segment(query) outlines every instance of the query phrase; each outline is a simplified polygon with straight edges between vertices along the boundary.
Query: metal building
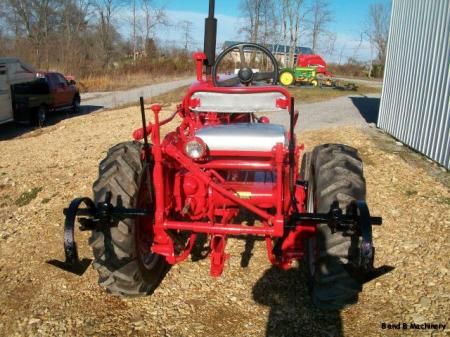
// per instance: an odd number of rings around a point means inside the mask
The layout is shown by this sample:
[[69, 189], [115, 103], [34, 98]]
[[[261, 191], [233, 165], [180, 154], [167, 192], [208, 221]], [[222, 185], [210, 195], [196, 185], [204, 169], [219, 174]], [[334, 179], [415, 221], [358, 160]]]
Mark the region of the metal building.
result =
[[393, 0], [391, 20], [383, 87], [381, 98], [378, 122], [378, 127], [385, 130], [399, 140], [449, 169], [450, 169], [450, 0]]

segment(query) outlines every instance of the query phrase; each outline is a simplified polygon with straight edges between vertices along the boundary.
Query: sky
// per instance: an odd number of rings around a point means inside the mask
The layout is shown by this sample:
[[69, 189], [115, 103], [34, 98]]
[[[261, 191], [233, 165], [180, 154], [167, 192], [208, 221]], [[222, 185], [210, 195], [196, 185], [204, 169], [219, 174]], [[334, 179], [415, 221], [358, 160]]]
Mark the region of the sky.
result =
[[[375, 51], [371, 50], [370, 46], [365, 40], [361, 41], [361, 32], [363, 31], [370, 4], [375, 3], [381, 3], [389, 5], [390, 0], [328, 0], [335, 19], [328, 26], [328, 30], [336, 33], [335, 53], [324, 55], [328, 62], [346, 62], [350, 56], [362, 61], [366, 61], [375, 56]], [[204, 20], [208, 13], [208, 0], [155, 0], [158, 5], [164, 6], [171, 24], [171, 26], [157, 29], [155, 33], [157, 39], [162, 42], [174, 45], [179, 47], [183, 46], [184, 39], [178, 25], [179, 21], [188, 20], [192, 22], [192, 30], [191, 35], [193, 39], [190, 44], [189, 49], [198, 50], [203, 49]], [[243, 41], [243, 36], [238, 32], [244, 21], [239, 6], [240, 0], [216, 0], [215, 16], [218, 20], [217, 45], [219, 49], [222, 43], [227, 40]], [[303, 46], [310, 47], [309, 42], [306, 37], [298, 44]]]

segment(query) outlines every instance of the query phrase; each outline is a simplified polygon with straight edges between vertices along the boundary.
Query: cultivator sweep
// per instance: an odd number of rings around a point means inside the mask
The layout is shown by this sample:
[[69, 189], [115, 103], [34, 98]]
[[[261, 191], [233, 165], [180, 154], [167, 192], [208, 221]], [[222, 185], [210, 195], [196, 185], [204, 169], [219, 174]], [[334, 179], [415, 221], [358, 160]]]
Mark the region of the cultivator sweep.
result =
[[[210, 0], [209, 17], [206, 21], [205, 52], [193, 54], [197, 64], [197, 81], [191, 86], [182, 102], [171, 116], [161, 121], [161, 105], [146, 107], [140, 98], [142, 127], [133, 132], [134, 140], [113, 146], [99, 166], [99, 176], [93, 187], [95, 198], [76, 198], [64, 212], [66, 216], [64, 236], [65, 269], [81, 270], [74, 237], [75, 223], [78, 218], [81, 230], [93, 231], [89, 242], [94, 254], [94, 268], [98, 271], [100, 284], [113, 294], [124, 296], [150, 295], [163, 278], [169, 267], [188, 258], [200, 234], [209, 237], [210, 275], [221, 276], [227, 259], [226, 246], [228, 236], [259, 236], [265, 239], [269, 261], [283, 269], [292, 268], [293, 262], [304, 259], [314, 302], [322, 307], [335, 308], [355, 302], [362, 285], [361, 276], [373, 271], [374, 251], [371, 226], [381, 224], [381, 218], [371, 216], [365, 200], [365, 182], [362, 171], [362, 163], [355, 149], [341, 144], [323, 144], [308, 152], [296, 140], [294, 130], [298, 118], [293, 99], [285, 88], [277, 86], [278, 70], [276, 60], [265, 47], [254, 44], [238, 44], [227, 49], [215, 60], [215, 36], [214, 1]], [[241, 67], [237, 75], [225, 76], [217, 74], [218, 65], [232, 50], [239, 51]], [[247, 50], [262, 52], [272, 64], [272, 71], [254, 73], [245, 57]], [[285, 113], [290, 115], [289, 132], [281, 125], [270, 123], [267, 113]], [[162, 139], [159, 129], [173, 120], [177, 115], [182, 122]], [[145, 109], [153, 112], [152, 122], [146, 123]]]

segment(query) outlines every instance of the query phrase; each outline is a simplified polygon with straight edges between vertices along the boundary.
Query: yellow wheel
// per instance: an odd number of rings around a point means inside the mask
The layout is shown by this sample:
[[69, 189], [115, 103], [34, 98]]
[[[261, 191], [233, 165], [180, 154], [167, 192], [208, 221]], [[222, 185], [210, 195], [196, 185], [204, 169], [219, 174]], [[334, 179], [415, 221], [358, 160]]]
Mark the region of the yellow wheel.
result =
[[313, 80], [310, 82], [312, 86], [313, 85], [315, 87], [317, 87], [318, 83], [318, 81], [317, 80]]
[[287, 71], [285, 71], [280, 74], [279, 79], [280, 83], [284, 86], [289, 86], [293, 84], [294, 82], [294, 76], [291, 72]]

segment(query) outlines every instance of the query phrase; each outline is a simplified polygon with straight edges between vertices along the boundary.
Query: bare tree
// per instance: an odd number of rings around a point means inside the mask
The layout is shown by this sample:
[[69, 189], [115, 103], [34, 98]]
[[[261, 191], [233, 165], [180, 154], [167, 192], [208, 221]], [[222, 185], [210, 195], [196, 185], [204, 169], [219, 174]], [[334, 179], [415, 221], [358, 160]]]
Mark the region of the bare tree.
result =
[[338, 60], [338, 64], [341, 65], [342, 63], [342, 59], [344, 55], [344, 53], [347, 47], [347, 46], [344, 42], [341, 47], [339, 53]]
[[299, 36], [300, 26], [300, 22], [304, 17], [305, 13], [301, 9], [304, 0], [282, 0], [282, 10], [284, 14], [283, 19], [284, 33], [289, 35], [289, 45], [288, 66], [294, 66], [294, 56], [296, 53], [296, 49]]
[[368, 21], [366, 25], [365, 33], [369, 40], [371, 44], [377, 52], [377, 60], [380, 64], [384, 64], [386, 56], [386, 50], [389, 32], [390, 16], [390, 5], [386, 5], [382, 3], [370, 4], [369, 10]]
[[245, 25], [241, 28], [241, 32], [245, 33], [246, 36], [249, 42], [253, 43], [257, 43], [259, 40], [260, 27], [261, 17], [261, 13], [267, 0], [241, 0], [240, 6], [246, 20]]
[[333, 20], [333, 16], [332, 12], [330, 8], [330, 4], [328, 0], [312, 0], [311, 4], [309, 9], [310, 11], [311, 20], [308, 20], [309, 27], [311, 40], [311, 46], [314, 52], [318, 51], [320, 42], [320, 38], [324, 36], [326, 37], [330, 35], [330, 33], [327, 29], [327, 25]]
[[134, 63], [136, 61], [137, 47], [137, 36], [136, 32], [137, 28], [136, 11], [136, 0], [133, 0], [132, 3], [132, 41], [133, 55], [133, 59]]
[[112, 0], [97, 0], [95, 4], [96, 9], [99, 17], [99, 21], [98, 30], [99, 35], [104, 57], [103, 60], [103, 66], [108, 67], [110, 66], [114, 49], [114, 38], [117, 33], [113, 23], [114, 16], [119, 6], [118, 1]]
[[278, 38], [277, 0], [241, 0], [240, 6], [245, 20], [245, 24], [241, 27], [240, 32], [245, 34], [247, 41], [254, 43], [259, 43], [264, 45], [270, 43], [275, 43]]
[[58, 60], [61, 68], [66, 72], [73, 73], [82, 66], [85, 61], [88, 47], [87, 44], [88, 26], [92, 3], [88, 0], [80, 0], [76, 1], [72, 0], [60, 1], [61, 6], [58, 10], [59, 18], [60, 16], [58, 31], [54, 40], [60, 47], [55, 48], [54, 52], [59, 54]]
[[154, 31], [157, 26], [166, 26], [169, 24], [166, 12], [164, 7], [159, 7], [154, 4], [154, 0], [141, 0], [141, 6], [143, 17], [140, 25], [143, 36], [143, 40], [145, 45], [144, 47], [148, 55], [148, 51], [145, 47], [153, 36], [154, 35]]
[[321, 43], [321, 48], [320, 48], [322, 53], [329, 56], [333, 56], [335, 53], [336, 46], [337, 34], [333, 32], [326, 32], [323, 36]]
[[304, 23], [306, 12], [304, 8], [303, 9], [304, 0], [282, 0], [276, 2], [276, 6], [273, 12], [275, 13], [274, 20], [276, 23], [275, 29], [276, 43], [285, 46], [284, 54], [288, 56], [284, 60], [285, 66], [294, 66], [294, 57], [296, 53], [296, 49], [301, 32], [302, 21]]
[[49, 65], [49, 58], [50, 54], [49, 47], [49, 38], [50, 34], [57, 24], [55, 7], [57, 8], [56, 0], [44, 0], [40, 1], [26, 0], [9, 0], [10, 17], [9, 18], [10, 22], [14, 25], [18, 34], [24, 33], [27, 38], [31, 43], [35, 55], [34, 60], [38, 67], [42, 67], [43, 62], [48, 70]]
[[179, 24], [180, 29], [181, 29], [184, 42], [184, 48], [187, 52], [190, 42], [191, 44], [192, 38], [193, 40], [191, 33], [192, 35], [192, 28], [193, 24], [191, 21], [187, 20], [182, 20]]

